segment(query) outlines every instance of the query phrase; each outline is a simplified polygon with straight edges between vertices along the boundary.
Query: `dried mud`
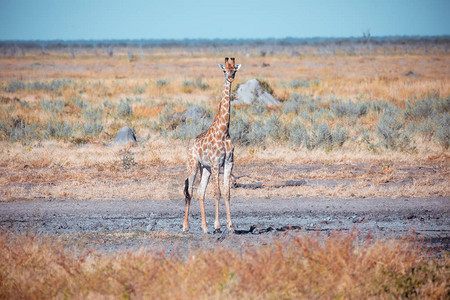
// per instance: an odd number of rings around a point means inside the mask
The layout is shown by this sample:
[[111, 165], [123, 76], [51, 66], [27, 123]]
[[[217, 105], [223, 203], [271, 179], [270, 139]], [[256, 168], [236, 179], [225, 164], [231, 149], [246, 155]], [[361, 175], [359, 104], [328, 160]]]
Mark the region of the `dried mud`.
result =
[[[262, 243], [273, 237], [300, 230], [304, 234], [314, 233], [327, 235], [335, 231], [349, 232], [355, 229], [362, 234], [388, 238], [412, 235], [438, 251], [449, 251], [450, 231], [450, 221], [449, 214], [450, 202], [448, 197], [421, 198], [401, 198], [300, 198], [282, 199], [278, 198], [264, 199], [232, 199], [232, 218], [236, 228], [236, 234], [228, 233], [225, 227], [225, 209], [222, 202], [220, 209], [223, 233], [202, 234], [200, 223], [200, 213], [198, 201], [193, 201], [191, 206], [190, 229], [188, 233], [182, 233], [181, 225], [184, 212], [184, 201], [180, 199], [167, 201], [150, 199], [142, 200], [127, 199], [96, 201], [85, 201], [66, 199], [37, 199], [30, 201], [0, 202], [0, 230], [7, 232], [22, 233], [29, 232], [47, 236], [56, 237], [71, 246], [94, 248], [108, 252], [128, 249], [155, 248], [170, 251], [175, 248], [191, 249], [201, 247], [214, 247], [219, 243], [231, 247], [241, 247], [246, 244]], [[206, 208], [209, 230], [213, 231], [214, 214], [213, 199], [207, 199]]]
[[[24, 179], [20, 184], [29, 185], [28, 196], [15, 201], [0, 201], [0, 231], [22, 234], [28, 232], [61, 240], [69, 246], [94, 248], [105, 251], [133, 250], [143, 248], [170, 251], [175, 248], [188, 249], [215, 246], [219, 243], [227, 247], [241, 247], [248, 244], [260, 244], [274, 237], [299, 231], [303, 234], [317, 234], [326, 236], [336, 231], [348, 232], [355, 230], [366, 236], [386, 238], [412, 236], [438, 251], [450, 251], [450, 198], [448, 194], [448, 165], [431, 163], [416, 165], [399, 164], [393, 165], [284, 165], [252, 163], [235, 168], [235, 187], [232, 191], [232, 218], [236, 230], [235, 234], [228, 233], [225, 224], [225, 206], [221, 200], [220, 213], [223, 233], [213, 233], [214, 215], [214, 203], [211, 190], [207, 195], [206, 206], [208, 227], [211, 233], [206, 235], [201, 231], [199, 202], [195, 199], [191, 203], [190, 229], [188, 233], [182, 233], [182, 223], [185, 205], [180, 186], [175, 185], [182, 173], [183, 167], [159, 168], [158, 174], [169, 181], [145, 186], [163, 189], [167, 185], [172, 186], [172, 194], [180, 196], [171, 200], [137, 199], [123, 192], [112, 198], [100, 194], [93, 198], [105, 200], [81, 200], [81, 193], [77, 198], [45, 196], [41, 198], [36, 196], [39, 186], [48, 182], [42, 182], [30, 175], [17, 176]], [[111, 182], [121, 190], [126, 191], [130, 189], [130, 180], [139, 174], [131, 172], [125, 176], [110, 177]], [[413, 196], [399, 196], [395, 191], [411, 187]], [[88, 189], [95, 189], [95, 185], [101, 185], [102, 178], [99, 173]], [[306, 190], [313, 191], [320, 188], [323, 192], [310, 196], [301, 194]], [[11, 177], [2, 188], [9, 189], [17, 184]], [[285, 182], [302, 183], [296, 186], [282, 187]], [[53, 174], [53, 185], [58, 185], [57, 174]], [[57, 189], [72, 189], [70, 185], [62, 186]], [[32, 170], [18, 171], [14, 173], [32, 172]], [[3, 170], [7, 177], [10, 171]], [[258, 189], [243, 189], [254, 186]], [[440, 185], [443, 190], [436, 190]], [[370, 189], [370, 193], [363, 190]]]

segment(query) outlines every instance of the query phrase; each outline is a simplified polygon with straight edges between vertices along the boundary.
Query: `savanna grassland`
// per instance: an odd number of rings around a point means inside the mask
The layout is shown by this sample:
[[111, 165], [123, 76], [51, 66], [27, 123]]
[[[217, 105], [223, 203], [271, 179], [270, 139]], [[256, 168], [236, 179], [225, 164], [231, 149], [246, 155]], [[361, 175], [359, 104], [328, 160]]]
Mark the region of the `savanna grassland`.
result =
[[[6, 207], [8, 203], [42, 201], [104, 201], [122, 199], [136, 200], [183, 201], [184, 166], [190, 141], [210, 125], [217, 109], [224, 77], [217, 66], [226, 57], [236, 57], [236, 62], [242, 65], [232, 86], [234, 95], [239, 85], [254, 77], [282, 104], [270, 107], [257, 102], [250, 105], [232, 105], [230, 134], [235, 146], [234, 182], [243, 184], [262, 183], [267, 185], [261, 189], [233, 188], [231, 197], [250, 204], [253, 199], [317, 198], [319, 202], [325, 199], [395, 199], [420, 198], [447, 199], [441, 211], [448, 217], [449, 208], [450, 78], [450, 40], [442, 38], [437, 40], [351, 41], [316, 43], [257, 43], [180, 45], [176, 44], [139, 46], [122, 44], [98, 45], [48, 45], [44, 47], [9, 44], [0, 44], [0, 203]], [[356, 233], [331, 233], [327, 236], [294, 234], [281, 236], [246, 247], [238, 241], [239, 247], [206, 247], [186, 252], [145, 249], [122, 252], [106, 253], [54, 235], [28, 236], [0, 227], [0, 297], [25, 299], [121, 297], [128, 298], [378, 298], [448, 298], [450, 290], [448, 251], [429, 252], [424, 245], [410, 237], [403, 239], [379, 239], [360, 236]], [[122, 146], [113, 145], [115, 135], [124, 125], [134, 129], [138, 144]], [[195, 105], [204, 110], [202, 119], [183, 119], [178, 116]], [[270, 184], [306, 179], [306, 185], [274, 188]], [[163, 232], [155, 240], [180, 239], [179, 234]], [[208, 188], [207, 198], [212, 198], [213, 190]]]

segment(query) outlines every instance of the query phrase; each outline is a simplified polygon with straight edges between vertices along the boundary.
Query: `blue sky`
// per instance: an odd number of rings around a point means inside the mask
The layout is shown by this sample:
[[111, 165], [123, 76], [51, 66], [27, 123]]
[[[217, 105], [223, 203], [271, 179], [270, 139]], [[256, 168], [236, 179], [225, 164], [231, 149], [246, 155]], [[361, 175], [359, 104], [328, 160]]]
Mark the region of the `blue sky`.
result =
[[195, 1], [167, 0], [156, 1], [134, 0], [27, 0], [0, 0], [0, 40], [105, 39], [135, 39], [238, 38], [333, 37], [358, 37], [369, 30], [372, 36], [417, 35], [450, 35], [450, 0], [345, 0], [339, 1], [323, 0], [297, 1], [289, 0], [257, 1], [233, 0], [223, 1], [203, 0]]

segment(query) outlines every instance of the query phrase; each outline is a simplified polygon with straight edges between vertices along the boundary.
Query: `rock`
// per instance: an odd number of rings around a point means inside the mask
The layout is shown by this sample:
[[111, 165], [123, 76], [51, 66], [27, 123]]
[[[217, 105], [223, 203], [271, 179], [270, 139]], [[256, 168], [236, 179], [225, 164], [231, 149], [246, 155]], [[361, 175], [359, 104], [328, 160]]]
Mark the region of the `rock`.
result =
[[172, 115], [166, 120], [168, 125], [167, 128], [171, 130], [173, 130], [178, 127], [181, 122], [185, 122], [190, 119], [198, 121], [199, 120], [203, 118], [208, 116], [208, 115], [207, 111], [203, 108], [199, 106], [194, 106], [180, 113], [175, 113]]
[[258, 101], [266, 105], [281, 105], [281, 103], [276, 99], [266, 90], [265, 90], [257, 79], [250, 79], [245, 83], [240, 85], [237, 91], [236, 96], [236, 100], [231, 103], [234, 104], [251, 104], [255, 101]]
[[206, 116], [207, 113], [205, 109], [199, 106], [194, 106], [180, 113], [175, 113], [169, 117], [168, 122], [175, 122], [179, 123], [181, 121], [185, 121], [188, 119], [193, 119], [198, 120]]
[[199, 106], [194, 106], [185, 111], [181, 114], [181, 118], [185, 120], [190, 119], [194, 119], [198, 120], [202, 118], [206, 115], [206, 110], [203, 108]]
[[126, 126], [122, 128], [117, 134], [114, 141], [114, 144], [118, 144], [122, 145], [130, 143], [136, 143], [137, 141], [135, 135], [131, 129], [128, 127]]

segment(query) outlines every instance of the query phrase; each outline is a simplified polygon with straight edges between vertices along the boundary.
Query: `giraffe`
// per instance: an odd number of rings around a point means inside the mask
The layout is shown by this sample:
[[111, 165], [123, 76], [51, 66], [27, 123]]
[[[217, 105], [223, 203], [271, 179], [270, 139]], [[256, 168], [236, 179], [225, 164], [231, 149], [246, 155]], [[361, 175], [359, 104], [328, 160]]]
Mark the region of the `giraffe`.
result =
[[220, 100], [218, 111], [210, 128], [195, 138], [189, 150], [189, 157], [187, 167], [188, 173], [188, 177], [185, 181], [185, 186], [184, 191], [186, 204], [185, 217], [183, 223], [183, 231], [188, 231], [188, 219], [190, 203], [193, 193], [193, 185], [199, 169], [201, 179], [198, 191], [201, 213], [201, 226], [204, 233], [208, 233], [205, 214], [204, 201], [206, 189], [211, 175], [214, 189], [215, 207], [215, 222], [214, 224], [215, 232], [220, 232], [219, 211], [219, 202], [221, 195], [219, 180], [219, 171], [222, 166], [224, 170], [224, 178], [225, 202], [227, 218], [227, 226], [231, 233], [234, 231], [230, 213], [230, 177], [233, 166], [234, 159], [233, 154], [234, 150], [229, 133], [230, 115], [230, 97], [231, 85], [234, 79], [236, 71], [240, 68], [240, 64], [235, 65], [235, 58], [225, 57], [225, 65], [219, 64], [219, 68], [224, 71], [225, 79], [221, 101]]

